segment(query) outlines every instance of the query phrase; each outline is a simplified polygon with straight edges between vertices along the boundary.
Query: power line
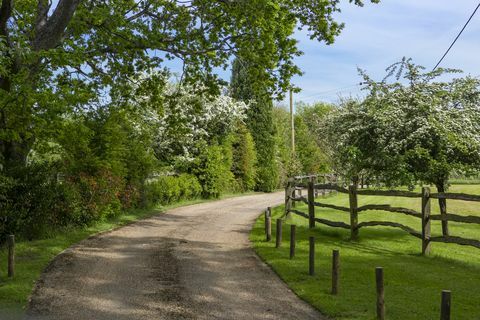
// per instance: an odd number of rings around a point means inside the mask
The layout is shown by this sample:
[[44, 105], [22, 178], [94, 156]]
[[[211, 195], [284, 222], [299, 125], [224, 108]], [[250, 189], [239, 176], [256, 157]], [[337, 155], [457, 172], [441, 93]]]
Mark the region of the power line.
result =
[[474, 16], [479, 8], [480, 8], [480, 1], [479, 3], [461, 30], [452, 43], [442, 57], [435, 66], [432, 71], [435, 71], [449, 52], [456, 42], [463, 32]]
[[360, 86], [360, 84], [355, 84], [349, 86], [332, 89], [324, 91], [317, 92], [317, 93], [305, 96], [301, 96], [297, 99], [307, 99], [320, 96], [323, 96], [330, 93], [334, 94], [335, 93], [339, 93], [343, 91], [346, 91], [346, 89], [352, 88]]

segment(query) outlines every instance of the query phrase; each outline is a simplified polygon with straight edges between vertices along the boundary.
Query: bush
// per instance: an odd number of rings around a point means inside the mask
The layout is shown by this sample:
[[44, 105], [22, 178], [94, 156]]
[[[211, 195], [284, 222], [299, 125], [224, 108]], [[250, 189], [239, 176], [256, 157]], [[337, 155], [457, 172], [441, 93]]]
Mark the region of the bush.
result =
[[30, 165], [21, 169], [17, 169], [10, 178], [2, 178], [2, 191], [0, 213], [0, 236], [3, 241], [6, 235], [15, 234], [22, 238], [31, 239], [38, 238], [44, 236], [59, 226], [65, 226], [71, 222], [71, 212], [75, 211], [75, 205], [78, 201], [76, 192], [69, 185], [60, 183], [52, 166], [42, 165]]
[[181, 201], [195, 199], [201, 196], [202, 188], [199, 182], [195, 176], [187, 174], [182, 174], [178, 176], [161, 176], [151, 182], [147, 183], [145, 191], [148, 206], [165, 205]]
[[234, 178], [233, 174], [230, 170], [232, 166], [232, 151], [230, 142], [227, 141], [220, 145], [213, 145], [203, 148], [202, 154], [196, 159], [195, 164], [194, 172], [202, 186], [203, 190], [202, 195], [206, 198], [218, 198], [223, 192], [232, 190]]

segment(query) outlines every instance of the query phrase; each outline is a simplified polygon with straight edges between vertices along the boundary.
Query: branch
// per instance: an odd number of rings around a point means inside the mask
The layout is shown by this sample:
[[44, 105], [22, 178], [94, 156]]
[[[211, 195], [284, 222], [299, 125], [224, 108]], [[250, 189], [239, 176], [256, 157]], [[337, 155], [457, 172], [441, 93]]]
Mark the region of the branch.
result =
[[81, 0], [60, 0], [56, 8], [51, 17], [49, 17], [45, 24], [37, 30], [33, 43], [33, 47], [35, 51], [46, 50], [57, 47], [64, 35], [66, 29], [74, 14]]

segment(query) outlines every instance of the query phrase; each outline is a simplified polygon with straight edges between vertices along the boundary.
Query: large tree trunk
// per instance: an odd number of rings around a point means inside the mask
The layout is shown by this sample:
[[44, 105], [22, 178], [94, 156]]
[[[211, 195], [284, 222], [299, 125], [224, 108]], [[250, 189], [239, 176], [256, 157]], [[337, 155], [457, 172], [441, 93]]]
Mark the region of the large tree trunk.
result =
[[[448, 223], [446, 215], [447, 215], [447, 203], [446, 199], [442, 198], [439, 198], [438, 201], [440, 210], [440, 214], [442, 217], [442, 232], [443, 236], [448, 236], [449, 234], [448, 227]], [[446, 191], [446, 183], [447, 182], [443, 181], [436, 184], [437, 192], [442, 193]]]

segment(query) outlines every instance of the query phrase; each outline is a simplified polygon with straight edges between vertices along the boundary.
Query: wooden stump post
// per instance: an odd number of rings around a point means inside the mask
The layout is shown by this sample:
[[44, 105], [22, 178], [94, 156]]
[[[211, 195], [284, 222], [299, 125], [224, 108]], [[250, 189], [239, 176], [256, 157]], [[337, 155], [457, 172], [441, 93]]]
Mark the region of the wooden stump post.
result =
[[277, 219], [276, 222], [276, 248], [279, 248], [281, 246], [282, 238], [282, 219]]
[[291, 197], [294, 196], [294, 189], [292, 189], [293, 181], [292, 179], [288, 179], [287, 184], [285, 190], [285, 215], [288, 216], [292, 207], [292, 201]]
[[430, 192], [430, 188], [426, 187], [422, 187], [422, 206], [421, 210], [422, 216], [422, 254], [427, 256], [430, 252], [430, 242], [431, 228], [430, 217], [431, 207]]
[[450, 320], [451, 298], [451, 291], [447, 290], [443, 290], [442, 292], [441, 299], [441, 315], [440, 319], [443, 320]]
[[314, 259], [315, 261], [315, 237], [311, 236], [309, 238], [309, 275], [312, 276], [315, 274]]
[[339, 271], [340, 267], [339, 256], [339, 250], [333, 250], [332, 259], [332, 288], [331, 293], [334, 295], [338, 294], [339, 284]]
[[385, 311], [384, 290], [384, 279], [383, 268], [381, 267], [377, 267], [376, 270], [376, 282], [377, 300], [376, 307], [377, 315], [377, 319], [380, 320], [384, 320], [385, 318]]
[[314, 228], [315, 226], [315, 215], [314, 196], [314, 186], [313, 182], [309, 182], [308, 187], [308, 200], [309, 220], [309, 228]]
[[290, 259], [293, 259], [295, 255], [296, 237], [296, 225], [291, 225], [290, 228]]
[[358, 239], [358, 206], [357, 187], [354, 185], [350, 185], [349, 188], [349, 195], [350, 217], [350, 223], [351, 235], [351, 239], [354, 240]]
[[266, 240], [267, 242], [271, 241], [271, 218], [269, 215], [266, 220]]
[[8, 277], [14, 277], [15, 271], [15, 236], [13, 235], [9, 235], [8, 238]]

